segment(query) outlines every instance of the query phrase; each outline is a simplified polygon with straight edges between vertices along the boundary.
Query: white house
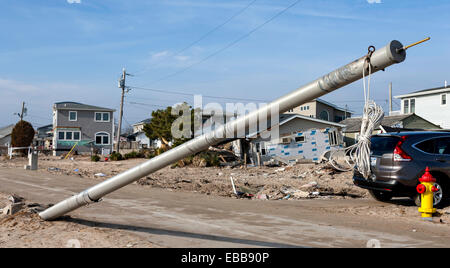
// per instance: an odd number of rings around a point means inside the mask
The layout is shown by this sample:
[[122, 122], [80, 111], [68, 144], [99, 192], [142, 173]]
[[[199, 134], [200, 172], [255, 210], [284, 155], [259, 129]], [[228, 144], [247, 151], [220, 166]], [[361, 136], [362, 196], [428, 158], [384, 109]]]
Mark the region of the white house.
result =
[[142, 132], [144, 128], [145, 125], [150, 123], [151, 122], [151, 118], [147, 119], [146, 119], [132, 125], [133, 129], [133, 133]]
[[446, 86], [444, 87], [436, 88], [418, 91], [408, 94], [398, 96], [394, 97], [401, 100], [401, 114], [407, 114], [414, 113], [423, 118], [445, 129], [450, 129], [450, 106], [449, 102], [450, 92], [450, 88]]
[[[267, 139], [261, 138], [261, 133], [250, 135], [246, 138], [250, 143], [247, 150], [245, 150], [250, 157], [251, 161], [255, 162], [259, 153], [262, 161], [268, 161], [272, 159], [283, 159], [287, 161], [309, 160], [316, 161], [320, 161], [322, 155], [329, 151], [335, 150], [343, 148], [343, 142], [342, 129], [346, 126], [341, 124], [314, 118], [298, 114], [281, 114], [279, 120], [279, 137], [271, 137]], [[235, 141], [234, 144], [235, 153], [242, 156], [241, 152], [236, 152], [236, 149], [243, 150]]]

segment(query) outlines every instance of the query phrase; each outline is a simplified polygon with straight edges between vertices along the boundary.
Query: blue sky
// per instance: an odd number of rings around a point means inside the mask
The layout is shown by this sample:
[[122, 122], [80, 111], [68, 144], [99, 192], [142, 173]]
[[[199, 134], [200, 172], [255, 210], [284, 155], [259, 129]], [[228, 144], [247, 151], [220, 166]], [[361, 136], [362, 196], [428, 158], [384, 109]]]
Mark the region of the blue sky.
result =
[[[0, 47], [0, 126], [17, 122], [16, 113], [20, 111], [22, 101], [27, 102], [28, 112], [26, 119], [37, 127], [51, 123], [51, 104], [60, 101], [74, 101], [119, 109], [120, 92], [117, 81], [123, 67], [136, 76], [128, 77], [127, 85], [133, 86], [208, 95], [250, 99], [273, 100], [365, 54], [370, 44], [380, 48], [395, 38], [406, 45], [431, 35], [432, 41], [408, 51], [407, 61], [373, 77], [373, 98], [387, 109], [388, 85], [392, 80], [395, 95], [421, 89], [443, 86], [445, 80], [449, 80], [450, 40], [450, 2], [445, 0], [382, 0], [380, 4], [370, 0], [304, 0], [266, 25], [227, 49], [205, 61], [202, 60], [254, 29], [296, 0], [257, 0], [240, 14], [223, 26], [181, 53], [177, 53], [241, 11], [254, 0], [103, 0], [0, 0], [2, 4]], [[150, 116], [151, 110], [183, 101], [192, 102], [193, 97], [134, 89], [127, 94], [124, 118], [125, 127]], [[363, 100], [362, 82], [357, 82], [322, 98], [341, 106], [347, 105], [359, 115], [362, 110]], [[228, 100], [205, 99], [211, 101], [223, 103]]]

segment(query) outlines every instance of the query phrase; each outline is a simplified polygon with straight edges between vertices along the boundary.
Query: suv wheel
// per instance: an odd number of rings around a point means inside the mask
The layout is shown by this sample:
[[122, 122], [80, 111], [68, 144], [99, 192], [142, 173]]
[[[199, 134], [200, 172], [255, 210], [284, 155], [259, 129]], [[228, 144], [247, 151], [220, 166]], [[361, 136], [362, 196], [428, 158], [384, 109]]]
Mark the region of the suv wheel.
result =
[[379, 191], [373, 190], [369, 190], [370, 195], [376, 200], [379, 201], [384, 202], [389, 201], [391, 200], [393, 196], [392, 193], [388, 192]]
[[[434, 185], [438, 190], [438, 191], [434, 193], [434, 202], [433, 206], [439, 208], [443, 206], [444, 206], [444, 202], [448, 197], [447, 187], [443, 186], [438, 180]], [[421, 196], [422, 195], [418, 194], [414, 197], [414, 201], [416, 205], [420, 207], [421, 205]]]

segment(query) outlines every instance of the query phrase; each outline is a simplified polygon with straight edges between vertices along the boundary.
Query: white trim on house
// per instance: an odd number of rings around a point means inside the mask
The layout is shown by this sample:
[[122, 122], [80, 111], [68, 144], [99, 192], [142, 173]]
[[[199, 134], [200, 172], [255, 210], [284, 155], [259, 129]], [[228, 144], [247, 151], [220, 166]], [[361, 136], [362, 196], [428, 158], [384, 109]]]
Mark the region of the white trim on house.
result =
[[[95, 132], [94, 139], [94, 144], [100, 146], [107, 146], [111, 145], [111, 135], [107, 132], [101, 131], [96, 133]], [[107, 136], [108, 138], [108, 143], [103, 143], [103, 137], [102, 139], [102, 143], [100, 144], [97, 143], [97, 136], [101, 136], [102, 137]], [[98, 135], [100, 134], [107, 134], [105, 135]]]
[[441, 93], [446, 93], [450, 92], [450, 87], [448, 88], [443, 88], [432, 90], [425, 91], [412, 93], [408, 94], [401, 95], [395, 96], [395, 98], [400, 99], [402, 99], [412, 97], [429, 95]]
[[[403, 114], [409, 114], [410, 112], [410, 99], [404, 99], [402, 103], [402, 108]], [[406, 105], [407, 103], [407, 107]]]
[[[111, 122], [111, 115], [110, 113], [112, 112], [94, 112], [94, 121], [97, 122]], [[104, 114], [108, 114], [108, 119], [107, 121], [102, 119], [104, 118], [104, 116]], [[101, 120], [97, 120], [97, 114], [101, 114]]]
[[331, 125], [342, 128], [346, 126], [345, 125], [329, 121], [325, 121], [320, 119], [309, 117], [297, 114], [296, 114], [294, 115], [293, 115], [283, 121], [280, 122], [279, 125], [282, 125], [296, 118], [304, 119], [307, 120], [324, 124]]
[[[415, 113], [416, 109], [416, 105], [417, 103], [416, 98], [410, 98], [409, 101], [409, 109], [410, 113]], [[413, 109], [413, 100], [414, 102], [414, 112]]]
[[[448, 102], [447, 93], [443, 93], [445, 94], [440, 94], [440, 106], [447, 106]], [[442, 97], [445, 97], [445, 104], [443, 104], [444, 98]]]
[[[62, 141], [81, 141], [81, 131], [75, 131], [61, 130], [57, 130], [57, 140]], [[72, 135], [71, 139], [68, 139], [67, 137], [67, 133], [73, 133], [70, 135]], [[75, 133], [79, 133], [79, 138], [77, 139], [75, 139]], [[61, 134], [59, 133], [65, 133], [62, 135], [65, 137], [61, 139], [59, 135]]]
[[[69, 111], [68, 121], [69, 120], [70, 121], [77, 121], [78, 117], [77, 116], [77, 111]], [[73, 120], [71, 118], [71, 113], [75, 113], [75, 119]]]

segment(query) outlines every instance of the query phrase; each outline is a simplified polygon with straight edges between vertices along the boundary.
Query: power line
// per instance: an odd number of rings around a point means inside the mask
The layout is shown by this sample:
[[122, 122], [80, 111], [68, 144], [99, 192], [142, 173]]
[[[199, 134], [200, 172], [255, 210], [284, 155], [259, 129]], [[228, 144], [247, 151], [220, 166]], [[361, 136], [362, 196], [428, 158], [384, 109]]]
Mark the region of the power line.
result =
[[[148, 100], [162, 102], [172, 103], [177, 100], [176, 99], [176, 98], [167, 99], [155, 98], [154, 97], [150, 98], [137, 96], [135, 97], [131, 96], [133, 97], [126, 97], [126, 99], [137, 101], [144, 100]], [[185, 101], [185, 98], [183, 97], [179, 97], [183, 99], [183, 100], [180, 101]]]
[[[195, 96], [199, 94], [186, 93], [178, 91], [165, 90], [161, 89], [149, 88], [137, 87], [131, 86], [130, 88], [134, 89], [150, 91], [162, 93], [167, 94], [171, 94], [187, 96]], [[246, 98], [237, 98], [220, 96], [202, 95], [201, 94], [202, 97], [207, 98], [215, 99], [232, 100], [250, 101], [255, 102], [267, 102], [267, 100], [250, 99]]]
[[153, 104], [144, 103], [136, 102], [125, 102], [132, 105], [148, 106], [158, 107], [162, 108], [166, 108], [170, 106], [169, 104], [169, 106], [165, 106]]
[[[334, 103], [365, 103], [365, 101], [363, 100], [348, 100], [344, 101], [331, 101]], [[385, 102], [388, 100], [384, 99], [377, 99], [373, 101], [380, 102]]]
[[[177, 56], [186, 51], [190, 48], [202, 41], [215, 32], [224, 26], [243, 13], [257, 1], [258, 0], [254, 0], [251, 2], [232, 16], [224, 22], [214, 28], [202, 36], [174, 54], [173, 57]], [[150, 68], [158, 66], [159, 64], [163, 62], [164, 61], [160, 61], [148, 67], [147, 67], [142, 71], [138, 72], [137, 75], [139, 75], [143, 73], [149, 69]]]
[[188, 66], [183, 69], [163, 77], [157, 80], [152, 82], [153, 83], [157, 83], [185, 72], [195, 66], [200, 64], [217, 55], [238, 43], [249, 36], [269, 23], [296, 5], [303, 0], [296, 0], [296, 1], [273, 16], [267, 20], [263, 23], [254, 28], [250, 31], [218, 50], [199, 61]]

